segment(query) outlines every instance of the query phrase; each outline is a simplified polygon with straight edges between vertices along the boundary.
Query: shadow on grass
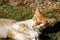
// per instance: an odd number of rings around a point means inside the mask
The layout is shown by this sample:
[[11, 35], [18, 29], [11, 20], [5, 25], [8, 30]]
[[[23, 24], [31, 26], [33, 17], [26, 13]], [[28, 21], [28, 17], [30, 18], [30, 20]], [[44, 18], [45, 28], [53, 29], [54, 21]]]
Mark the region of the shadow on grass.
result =
[[43, 33], [39, 35], [39, 39], [44, 40], [54, 40], [46, 35], [44, 34], [55, 33], [56, 33], [60, 31], [60, 21], [56, 23], [55, 23], [53, 27], [50, 26], [43, 30], [42, 32]]

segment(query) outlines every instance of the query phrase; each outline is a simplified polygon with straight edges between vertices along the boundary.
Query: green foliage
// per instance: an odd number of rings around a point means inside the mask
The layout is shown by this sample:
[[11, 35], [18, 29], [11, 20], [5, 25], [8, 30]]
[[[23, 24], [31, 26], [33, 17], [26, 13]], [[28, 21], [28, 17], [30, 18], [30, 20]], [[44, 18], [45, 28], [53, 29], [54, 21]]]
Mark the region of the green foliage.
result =
[[54, 40], [60, 40], [60, 31], [56, 33], [53, 33], [47, 35]]
[[0, 18], [5, 18], [10, 19], [14, 19], [18, 21], [25, 20], [31, 18], [32, 18], [33, 15], [32, 10], [27, 7], [19, 6], [11, 6], [7, 5], [4, 5], [0, 6]]
[[43, 10], [42, 12], [46, 17], [51, 18], [55, 18], [57, 20], [55, 21], [60, 21], [60, 15], [59, 17], [60, 13], [60, 9], [51, 9], [47, 11]]

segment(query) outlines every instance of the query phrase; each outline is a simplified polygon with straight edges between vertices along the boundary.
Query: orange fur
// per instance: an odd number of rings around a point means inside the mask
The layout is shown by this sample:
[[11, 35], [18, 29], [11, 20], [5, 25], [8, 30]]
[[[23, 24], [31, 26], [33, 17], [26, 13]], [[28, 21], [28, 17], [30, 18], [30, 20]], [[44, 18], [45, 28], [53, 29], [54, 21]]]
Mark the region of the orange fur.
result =
[[0, 27], [3, 27], [7, 25], [10, 25], [17, 22], [16, 20], [4, 19], [0, 19]]
[[42, 23], [43, 20], [44, 23], [42, 24], [46, 25], [48, 23], [48, 19], [43, 15], [42, 14], [39, 9], [40, 8], [36, 8], [35, 14], [34, 15], [32, 19], [35, 21], [35, 26], [36, 26]]

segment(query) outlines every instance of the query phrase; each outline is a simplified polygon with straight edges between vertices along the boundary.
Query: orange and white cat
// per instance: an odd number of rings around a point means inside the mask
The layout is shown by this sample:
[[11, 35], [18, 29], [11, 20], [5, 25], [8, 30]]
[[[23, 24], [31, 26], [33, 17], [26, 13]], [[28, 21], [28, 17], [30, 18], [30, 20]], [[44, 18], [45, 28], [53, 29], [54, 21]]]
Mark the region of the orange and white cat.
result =
[[6, 38], [6, 37], [10, 38], [14, 38], [16, 40], [38, 40], [38, 33], [40, 33], [39, 30], [42, 30], [47, 27], [48, 23], [49, 23], [48, 18], [47, 18], [41, 14], [41, 11], [40, 13], [38, 8], [37, 7], [34, 15], [32, 19], [30, 19], [23, 21], [18, 22], [15, 20], [4, 19], [0, 19], [0, 37]]

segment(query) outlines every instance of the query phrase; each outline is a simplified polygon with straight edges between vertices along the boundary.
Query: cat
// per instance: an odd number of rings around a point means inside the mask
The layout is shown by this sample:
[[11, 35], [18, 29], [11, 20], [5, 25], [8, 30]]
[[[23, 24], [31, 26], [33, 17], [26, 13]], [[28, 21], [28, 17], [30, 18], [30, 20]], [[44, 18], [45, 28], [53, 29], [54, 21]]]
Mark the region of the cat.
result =
[[6, 19], [0, 19], [0, 39], [1, 37], [6, 38], [12, 38], [16, 40], [40, 40], [38, 38], [38, 34], [41, 34], [41, 30], [45, 29], [47, 26], [51, 21], [49, 21], [49, 19], [43, 15], [42, 14], [39, 10], [39, 8], [36, 8], [35, 14], [34, 15], [32, 19], [25, 20], [23, 21], [19, 21]]

